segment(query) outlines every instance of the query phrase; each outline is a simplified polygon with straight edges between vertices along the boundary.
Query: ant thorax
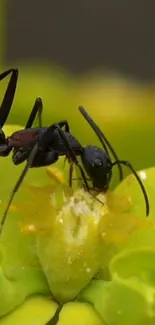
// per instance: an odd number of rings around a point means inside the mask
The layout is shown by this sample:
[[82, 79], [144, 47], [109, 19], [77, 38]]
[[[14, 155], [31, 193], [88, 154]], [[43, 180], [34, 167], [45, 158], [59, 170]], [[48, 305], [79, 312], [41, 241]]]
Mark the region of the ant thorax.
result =
[[20, 130], [15, 132], [9, 137], [8, 137], [10, 144], [11, 142], [12, 147], [17, 148], [26, 148], [32, 145], [39, 137], [39, 128], [29, 128], [31, 129], [24, 130]]

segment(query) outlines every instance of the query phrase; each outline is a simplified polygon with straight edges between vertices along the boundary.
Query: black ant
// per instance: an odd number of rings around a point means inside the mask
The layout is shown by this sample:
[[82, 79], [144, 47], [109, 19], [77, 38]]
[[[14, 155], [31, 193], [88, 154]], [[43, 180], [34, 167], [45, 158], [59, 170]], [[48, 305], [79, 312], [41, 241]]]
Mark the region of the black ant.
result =
[[[84, 156], [83, 153], [85, 153], [85, 148], [74, 138], [70, 132], [68, 122], [65, 120], [59, 122], [59, 123], [51, 125], [50, 127], [42, 127], [42, 116], [43, 104], [41, 98], [37, 98], [35, 102], [25, 127], [25, 129], [14, 132], [12, 135], [6, 138], [4, 132], [0, 129], [0, 156], [8, 156], [13, 149], [13, 154], [12, 159], [14, 164], [17, 165], [27, 160], [27, 163], [13, 190], [9, 201], [1, 222], [1, 229], [5, 221], [6, 216], [15, 194], [18, 190], [29, 168], [36, 167], [40, 167], [47, 166], [56, 162], [59, 158], [59, 156], [66, 156], [69, 160], [71, 162], [75, 163], [80, 169], [82, 178], [84, 181], [86, 189], [89, 191], [88, 183], [84, 172], [76, 157], [77, 156]], [[104, 136], [105, 140], [114, 157], [118, 162], [120, 175], [120, 179], [123, 179], [123, 175], [121, 166], [120, 166], [118, 158], [115, 152]], [[39, 128], [32, 128], [35, 119], [37, 114], [39, 119]], [[71, 163], [69, 185], [72, 186], [72, 174], [73, 168]], [[108, 154], [106, 146], [102, 140], [104, 148]], [[107, 180], [104, 180], [104, 186], [107, 184]], [[62, 131], [62, 127], [66, 127], [64, 131]], [[102, 149], [97, 149], [100, 151]]]
[[[135, 171], [129, 162], [119, 160], [115, 152], [104, 135], [95, 123], [90, 117], [83, 107], [79, 107], [79, 110], [94, 130], [103, 146], [104, 150], [95, 146], [91, 146], [83, 147], [70, 132], [68, 122], [65, 120], [58, 122], [60, 123], [53, 124], [49, 127], [42, 127], [42, 121], [41, 119], [43, 106], [41, 98], [37, 98], [27, 122], [25, 129], [14, 132], [11, 136], [6, 138], [4, 133], [1, 129], [0, 140], [0, 156], [7, 156], [13, 149], [13, 154], [12, 158], [15, 165], [17, 165], [27, 160], [26, 165], [15, 186], [10, 197], [8, 204], [1, 221], [1, 231], [6, 219], [9, 208], [15, 195], [24, 179], [29, 168], [46, 166], [54, 163], [58, 160], [60, 156], [66, 156], [69, 160], [71, 164], [70, 169], [69, 185], [72, 186], [72, 180], [73, 164], [75, 164], [79, 169], [87, 191], [91, 190], [88, 184], [83, 168], [76, 157], [80, 156], [84, 167], [93, 184], [93, 188], [98, 190], [100, 192], [106, 192], [109, 186], [112, 174], [112, 169], [114, 165], [118, 165], [121, 179], [123, 178], [121, 164], [128, 166], [135, 176], [141, 187], [146, 203], [146, 214], [149, 215], [149, 201], [143, 184]], [[38, 113], [39, 119], [39, 128], [31, 128]], [[112, 163], [107, 146], [115, 158], [115, 162]], [[65, 127], [64, 131], [61, 129]]]

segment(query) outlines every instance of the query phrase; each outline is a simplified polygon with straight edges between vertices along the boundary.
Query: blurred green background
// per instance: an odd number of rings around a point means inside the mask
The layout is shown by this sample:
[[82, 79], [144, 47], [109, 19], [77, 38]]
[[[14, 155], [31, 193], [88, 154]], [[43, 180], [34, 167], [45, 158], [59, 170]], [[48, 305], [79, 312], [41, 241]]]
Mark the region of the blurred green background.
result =
[[[128, 160], [134, 165], [135, 169], [145, 168], [154, 165], [155, 158], [154, 151], [155, 125], [155, 88], [154, 83], [155, 75], [154, 60], [155, 48], [153, 40], [154, 31], [153, 27], [152, 0], [147, 6], [146, 1], [137, 1], [124, 4], [121, 0], [107, 2], [99, 0], [95, 1], [70, 1], [66, 3], [61, 2], [47, 1], [46, 5], [41, 1], [33, 1], [29, 0], [24, 3], [18, 0], [10, 0], [6, 1], [0, 0], [0, 71], [13, 67], [18, 67], [20, 72], [17, 92], [8, 123], [12, 123], [24, 125], [28, 117], [36, 97], [42, 97], [44, 104], [43, 122], [45, 126], [53, 123], [62, 119], [67, 119], [70, 125], [72, 133], [84, 144], [99, 144], [98, 140], [84, 120], [78, 111], [78, 105], [83, 105], [105, 133], [121, 159]], [[2, 99], [8, 79], [0, 84], [0, 99]]]

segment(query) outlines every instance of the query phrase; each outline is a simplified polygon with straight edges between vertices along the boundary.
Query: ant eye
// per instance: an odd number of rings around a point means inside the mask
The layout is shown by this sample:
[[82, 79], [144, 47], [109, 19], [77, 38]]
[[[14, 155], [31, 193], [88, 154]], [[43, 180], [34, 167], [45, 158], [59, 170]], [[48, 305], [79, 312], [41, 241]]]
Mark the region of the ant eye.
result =
[[102, 165], [102, 163], [101, 159], [98, 158], [94, 160], [94, 166], [98, 167]]

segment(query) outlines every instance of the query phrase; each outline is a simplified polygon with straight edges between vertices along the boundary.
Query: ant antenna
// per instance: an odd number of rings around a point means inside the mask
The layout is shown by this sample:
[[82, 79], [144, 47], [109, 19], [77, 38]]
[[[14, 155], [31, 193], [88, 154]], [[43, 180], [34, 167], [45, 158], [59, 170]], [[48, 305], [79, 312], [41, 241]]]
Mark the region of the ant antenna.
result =
[[123, 178], [123, 171], [117, 155], [110, 143], [107, 139], [103, 133], [97, 125], [92, 119], [84, 108], [85, 107], [80, 106], [79, 109], [81, 113], [86, 120], [92, 128], [96, 134], [100, 141], [104, 149], [109, 156], [108, 150], [106, 148], [105, 143], [106, 143], [114, 158], [117, 163], [119, 171], [120, 178], [120, 182]]
[[[142, 181], [141, 180], [137, 173], [132, 166], [128, 161], [119, 160], [119, 163], [126, 166], [131, 170], [138, 182], [140, 186], [143, 193], [144, 198], [146, 207], [146, 216], [148, 216], [150, 211], [150, 206], [148, 196], [145, 188]], [[114, 161], [116, 162], [112, 163], [112, 166], [116, 166], [114, 165], [118, 164], [118, 161]]]

